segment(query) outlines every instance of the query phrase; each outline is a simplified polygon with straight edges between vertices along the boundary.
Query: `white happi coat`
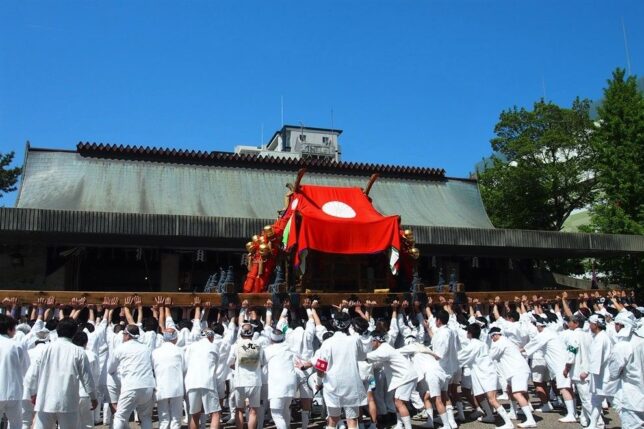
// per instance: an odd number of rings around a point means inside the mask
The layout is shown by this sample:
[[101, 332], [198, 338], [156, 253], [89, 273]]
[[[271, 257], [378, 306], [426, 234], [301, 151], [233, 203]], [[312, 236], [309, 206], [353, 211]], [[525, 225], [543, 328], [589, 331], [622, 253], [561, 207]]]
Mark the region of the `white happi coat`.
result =
[[[195, 389], [207, 389], [217, 392], [217, 385], [216, 374], [219, 358], [217, 351], [211, 342], [206, 338], [202, 338], [201, 340], [193, 343], [186, 347], [184, 359], [185, 385], [186, 392]], [[219, 395], [223, 395], [223, 392], [218, 392]]]
[[159, 400], [180, 397], [184, 397], [184, 386], [182, 381], [184, 374], [184, 361], [183, 350], [171, 342], [165, 342], [152, 352], [152, 359], [156, 383], [156, 399]]
[[459, 343], [457, 334], [445, 325], [444, 325], [436, 330], [432, 338], [432, 350], [439, 358], [439, 364], [448, 376], [452, 376], [459, 368], [457, 353], [458, 353]]
[[507, 380], [515, 376], [529, 376], [530, 372], [530, 368], [526, 360], [522, 355], [517, 345], [506, 338], [502, 336], [497, 341], [493, 341], [489, 351], [489, 355], [492, 360], [498, 362], [500, 372], [502, 377]]
[[378, 348], [367, 353], [367, 361], [376, 364], [381, 364], [388, 368], [392, 376], [388, 388], [390, 392], [402, 385], [413, 381], [417, 381], [418, 376], [413, 366], [400, 352], [387, 343], [382, 343]]
[[589, 351], [592, 338], [588, 333], [579, 328], [578, 329], [565, 331], [563, 337], [567, 351], [567, 357], [566, 364], [570, 364], [571, 368], [569, 372], [569, 376], [573, 381], [580, 382], [580, 377], [579, 376], [586, 366], [589, 358]]
[[115, 349], [110, 359], [108, 372], [113, 373], [118, 373], [121, 385], [120, 390], [122, 392], [132, 390], [155, 387], [155, 382], [152, 367], [152, 360], [150, 351], [147, 345], [141, 343], [133, 339], [124, 342]]
[[[88, 359], [91, 374], [95, 387], [99, 386], [98, 385], [100, 373], [100, 366], [98, 357], [93, 351], [85, 349], [85, 353]], [[85, 397], [89, 397], [89, 395], [86, 391], [82, 384], [79, 387], [79, 394], [81, 398]]]
[[608, 381], [609, 373], [607, 368], [611, 351], [611, 342], [605, 331], [602, 330], [593, 336], [589, 351], [589, 357], [586, 370], [590, 375], [590, 391], [597, 395], [607, 395], [604, 383]]
[[23, 375], [26, 373], [29, 366], [29, 357], [24, 347], [14, 341], [6, 336], [0, 334], [0, 401], [8, 401], [21, 400], [23, 395]]
[[610, 380], [621, 380], [621, 406], [626, 409], [641, 413], [644, 412], [644, 391], [642, 387], [642, 381], [644, 378], [644, 339], [634, 334], [629, 341], [625, 341], [621, 347], [615, 347], [611, 356], [608, 367]]
[[490, 391], [496, 391], [498, 380], [496, 369], [489, 355], [489, 351], [487, 345], [478, 339], [472, 338], [467, 344], [463, 344], [458, 353], [458, 361], [461, 366], [469, 366], [471, 369], [473, 395], [480, 395]]
[[78, 412], [80, 393], [79, 385], [82, 384], [90, 399], [96, 399], [96, 391], [87, 356], [81, 348], [75, 345], [68, 338], [60, 337], [52, 343], [41, 354], [39, 362], [35, 364], [28, 384], [30, 396], [37, 395], [34, 411], [52, 413], [71, 413]]
[[356, 407], [366, 404], [366, 392], [361, 380], [357, 362], [364, 359], [368, 350], [367, 344], [358, 335], [349, 335], [337, 331], [332, 337], [323, 342], [319, 351], [319, 357], [329, 363], [323, 379], [324, 388], [323, 395], [327, 407]]
[[566, 363], [566, 348], [564, 343], [557, 333], [547, 327], [545, 327], [542, 331], [533, 337], [525, 346], [526, 354], [529, 356], [538, 351], [542, 351], [544, 355], [545, 361], [551, 375], [562, 374]]
[[264, 357], [267, 369], [268, 381], [268, 399], [287, 398], [293, 398], [296, 392], [298, 381], [295, 369], [295, 356], [288, 343], [282, 342], [272, 344], [264, 348]]

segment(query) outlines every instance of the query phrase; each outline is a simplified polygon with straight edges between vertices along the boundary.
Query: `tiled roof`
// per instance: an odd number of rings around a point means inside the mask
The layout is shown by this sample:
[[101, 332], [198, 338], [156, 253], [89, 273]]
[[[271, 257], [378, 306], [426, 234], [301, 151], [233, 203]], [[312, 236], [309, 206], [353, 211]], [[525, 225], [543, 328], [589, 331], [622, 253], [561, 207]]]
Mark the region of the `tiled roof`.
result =
[[374, 173], [378, 173], [383, 177], [414, 178], [441, 180], [445, 178], [445, 169], [350, 162], [338, 162], [330, 160], [314, 159], [297, 159], [280, 157], [264, 156], [253, 154], [238, 154], [229, 152], [182, 150], [163, 148], [81, 142], [77, 146], [77, 151], [81, 156], [88, 157], [150, 161], [158, 162], [209, 165], [218, 165], [251, 167], [285, 170], [297, 170], [304, 167], [313, 172], [322, 172], [353, 175], [362, 175]]

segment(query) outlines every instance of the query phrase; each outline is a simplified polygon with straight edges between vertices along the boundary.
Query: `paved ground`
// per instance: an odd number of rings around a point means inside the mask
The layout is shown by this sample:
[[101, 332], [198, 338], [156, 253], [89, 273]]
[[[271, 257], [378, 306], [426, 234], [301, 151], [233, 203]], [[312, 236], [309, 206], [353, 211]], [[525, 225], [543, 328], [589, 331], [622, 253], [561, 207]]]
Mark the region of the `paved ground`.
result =
[[[563, 416], [564, 412], [560, 413], [535, 413], [535, 420], [537, 421], [539, 429], [577, 429], [582, 427], [578, 424], [562, 424], [557, 419]], [[619, 418], [615, 412], [611, 409], [608, 413], [604, 415], [607, 422], [606, 429], [617, 429], [621, 428]], [[493, 429], [495, 425], [482, 423], [475, 421], [469, 421], [458, 426], [464, 429]], [[322, 418], [318, 413], [312, 420], [310, 427], [312, 429], [323, 429], [325, 425]], [[419, 429], [425, 421], [413, 419], [413, 424], [415, 428]], [[129, 428], [138, 428], [141, 426], [132, 422]], [[291, 425], [291, 429], [297, 429], [301, 426], [295, 423]], [[234, 429], [234, 426], [228, 425], [223, 425], [222, 428], [229, 429]], [[272, 423], [265, 426], [268, 429], [276, 429]], [[153, 427], [158, 429], [158, 422], [155, 421]], [[107, 426], [97, 426], [97, 428], [107, 429]], [[501, 425], [502, 421], [498, 418], [497, 425]], [[183, 425], [181, 429], [187, 429], [187, 425]], [[505, 403], [507, 410], [509, 406]], [[437, 423], [436, 428], [440, 427]]]

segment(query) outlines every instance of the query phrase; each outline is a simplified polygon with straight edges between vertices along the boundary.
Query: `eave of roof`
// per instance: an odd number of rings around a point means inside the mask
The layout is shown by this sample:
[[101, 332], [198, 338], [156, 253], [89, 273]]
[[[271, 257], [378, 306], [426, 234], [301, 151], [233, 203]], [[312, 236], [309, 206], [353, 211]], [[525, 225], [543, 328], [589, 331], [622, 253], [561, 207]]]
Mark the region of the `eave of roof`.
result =
[[[165, 247], [171, 247], [180, 243], [189, 243], [195, 247], [216, 247], [223, 239], [241, 243], [261, 230], [262, 226], [273, 223], [273, 219], [258, 219], [96, 212], [55, 210], [0, 208], [0, 237], [13, 237], [24, 243], [24, 236], [41, 238], [43, 242], [92, 244], [99, 246], [114, 243], [125, 245], [136, 245], [152, 238]], [[541, 231], [407, 225], [413, 229], [418, 244], [434, 254], [443, 254], [517, 257], [526, 256], [573, 255], [581, 256], [602, 255], [617, 255], [629, 253], [644, 253], [644, 236], [570, 233]]]
[[[305, 168], [313, 172], [331, 172], [336, 174], [359, 175], [378, 173], [383, 177], [408, 178], [439, 180], [445, 180], [445, 170], [438, 168], [416, 167], [393, 165], [350, 162], [338, 162], [326, 159], [298, 159], [264, 156], [253, 154], [238, 154], [229, 152], [182, 150], [164, 148], [81, 142], [77, 144], [77, 152], [84, 157], [131, 160], [202, 165], [223, 165], [233, 167], [243, 167], [288, 170], [294, 171]], [[32, 147], [32, 151], [39, 150]]]

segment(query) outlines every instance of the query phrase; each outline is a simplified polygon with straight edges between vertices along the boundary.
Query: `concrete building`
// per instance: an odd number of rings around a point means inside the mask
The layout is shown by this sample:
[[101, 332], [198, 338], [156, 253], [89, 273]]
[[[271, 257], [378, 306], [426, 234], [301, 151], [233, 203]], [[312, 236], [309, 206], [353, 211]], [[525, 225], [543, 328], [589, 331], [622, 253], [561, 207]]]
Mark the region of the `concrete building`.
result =
[[297, 159], [314, 159], [329, 160], [337, 162], [341, 161], [341, 152], [338, 140], [343, 130], [300, 126], [284, 125], [281, 130], [276, 131], [266, 145], [260, 147], [250, 146], [235, 146], [235, 154], [247, 154]]

